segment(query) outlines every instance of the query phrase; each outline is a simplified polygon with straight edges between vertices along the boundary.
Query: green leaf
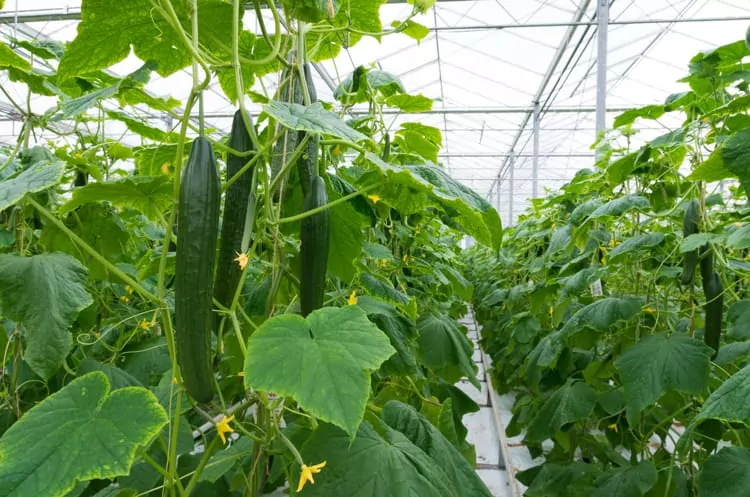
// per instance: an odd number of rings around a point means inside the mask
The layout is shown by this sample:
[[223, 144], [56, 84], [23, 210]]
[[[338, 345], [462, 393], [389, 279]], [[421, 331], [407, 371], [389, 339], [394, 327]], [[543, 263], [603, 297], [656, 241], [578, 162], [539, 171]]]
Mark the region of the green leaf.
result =
[[397, 352], [383, 364], [382, 369], [387, 374], [391, 372], [404, 375], [420, 375], [411, 343], [416, 335], [416, 327], [414, 323], [400, 312], [392, 305], [366, 296], [358, 297], [357, 305], [365, 311], [372, 322], [389, 337], [390, 344]]
[[686, 253], [700, 248], [707, 243], [720, 243], [726, 238], [724, 234], [704, 233], [696, 233], [689, 236], [682, 240], [679, 247], [681, 253]]
[[323, 308], [313, 312], [305, 319], [297, 315], [280, 315], [267, 320], [255, 331], [248, 341], [244, 370], [246, 387], [292, 397], [304, 409], [324, 421], [332, 423], [342, 428], [353, 438], [363, 417], [370, 390], [370, 372], [375, 370], [395, 352], [387, 336], [368, 320], [363, 310], [355, 305], [342, 308]]
[[620, 258], [624, 255], [635, 251], [639, 251], [657, 246], [663, 242], [665, 238], [664, 234], [660, 232], [653, 232], [639, 235], [629, 238], [624, 241], [609, 252], [608, 257], [609, 261], [613, 262]]
[[598, 197], [589, 200], [576, 207], [571, 214], [570, 221], [571, 225], [579, 225], [588, 217], [605, 203], [605, 199]]
[[422, 415], [409, 405], [396, 401], [390, 401], [385, 406], [382, 413], [382, 420], [392, 428], [402, 433], [415, 445], [421, 449], [436, 462], [439, 467], [445, 472], [456, 487], [462, 491], [464, 495], [475, 497], [493, 497], [473, 468], [446, 437]]
[[733, 173], [726, 167], [721, 156], [720, 148], [711, 153], [709, 157], [693, 169], [691, 173], [687, 178], [688, 180], [697, 181], [704, 181], [709, 183], [723, 180], [732, 177]]
[[647, 336], [616, 359], [614, 363], [621, 375], [628, 407], [629, 420], [634, 420], [643, 409], [653, 404], [666, 393], [673, 390], [680, 392], [697, 395], [707, 388], [710, 369], [710, 358], [713, 353], [710, 347], [686, 334], [676, 333], [669, 335], [661, 333]]
[[93, 91], [76, 98], [64, 100], [61, 106], [61, 112], [54, 117], [53, 120], [68, 120], [84, 113], [96, 105], [103, 100], [114, 97], [118, 93], [120, 86], [119, 81], [117, 84]]
[[244, 460], [250, 459], [253, 453], [254, 441], [244, 436], [232, 442], [231, 446], [212, 455], [200, 476], [198, 481], [203, 481], [216, 482], [236, 465]]
[[590, 218], [597, 218], [609, 216], [620, 216], [626, 212], [636, 209], [639, 210], [647, 210], [650, 206], [649, 200], [645, 197], [637, 195], [629, 195], [617, 198], [610, 201], [596, 209], [590, 216]]
[[281, 102], [273, 100], [264, 106], [264, 111], [285, 127], [295, 130], [329, 135], [355, 142], [369, 139], [367, 136], [349, 126], [334, 113], [325, 109], [319, 101], [308, 106], [292, 103]]
[[87, 270], [70, 256], [58, 253], [49, 253], [26, 257], [0, 254], [0, 306], [5, 316], [23, 324], [25, 328], [25, 359], [34, 372], [46, 380], [59, 369], [72, 347], [72, 339], [69, 328], [79, 312], [89, 306], [93, 301], [85, 288]]
[[62, 215], [72, 211], [78, 207], [87, 203], [105, 201], [119, 207], [131, 207], [153, 220], [160, 220], [164, 211], [173, 204], [173, 192], [172, 181], [166, 176], [149, 177], [145, 176], [136, 176], [113, 182], [101, 183], [91, 183], [74, 191], [71, 199], [59, 209]]
[[[150, 0], [134, 0], [127, 3], [113, 3], [107, 0], [85, 0], [82, 5], [82, 15], [77, 27], [77, 36], [68, 46], [61, 60], [58, 72], [61, 80], [107, 68], [125, 59], [133, 49], [134, 54], [143, 61], [153, 61], [157, 63], [156, 70], [163, 78], [187, 66], [191, 61], [190, 53], [183, 41], [164, 17], [154, 10]], [[230, 46], [232, 29], [232, 8], [230, 4], [217, 0], [199, 0], [198, 5], [199, 30], [202, 44], [210, 43], [212, 37], [221, 37], [225, 45]], [[188, 4], [178, 2], [173, 4], [182, 27], [190, 33], [190, 16]]]
[[138, 380], [125, 371], [115, 366], [104, 364], [91, 358], [86, 358], [79, 364], [78, 369], [79, 377], [92, 372], [99, 371], [106, 375], [112, 391], [127, 387], [132, 387], [143, 386]]
[[745, 225], [735, 230], [731, 233], [727, 239], [726, 246], [729, 248], [741, 250], [750, 247], [750, 224], [745, 224]]
[[569, 380], [566, 384], [559, 388], [550, 396], [545, 401], [528, 427], [526, 438], [529, 442], [541, 442], [554, 437], [555, 433], [566, 425], [589, 417], [597, 403], [597, 396], [592, 387], [584, 382]]
[[[173, 163], [176, 157], [177, 145], [169, 144], [171, 145], [162, 145], [155, 147], [142, 147], [135, 149], [135, 155], [136, 167], [140, 176], [154, 177], [163, 174], [162, 169], [165, 165], [173, 167]], [[185, 157], [190, 151], [190, 144], [186, 143], [184, 150]]]
[[659, 119], [664, 114], [666, 109], [664, 105], [650, 105], [642, 107], [628, 110], [616, 117], [613, 126], [615, 128], [631, 124], [638, 118], [653, 120]]
[[145, 122], [135, 118], [131, 115], [116, 111], [108, 111], [107, 115], [109, 118], [118, 120], [124, 123], [129, 130], [145, 138], [159, 142], [168, 142], [176, 139], [176, 134], [151, 126]]
[[[357, 211], [350, 201], [330, 208], [331, 224], [334, 228], [331, 233], [328, 257], [328, 270], [329, 274], [338, 278], [347, 283], [353, 280], [356, 274], [355, 261], [361, 257], [364, 240], [365, 229], [369, 224], [368, 219]], [[334, 201], [342, 196], [330, 188], [328, 188], [329, 201]]]
[[651, 461], [641, 461], [638, 465], [618, 468], [607, 471], [597, 479], [595, 484], [597, 488], [591, 495], [591, 497], [641, 497], [653, 487], [658, 482], [658, 476], [657, 469]]
[[30, 71], [32, 66], [30, 62], [17, 53], [4, 42], [0, 42], [0, 68], [4, 69], [15, 68], [24, 71]]
[[750, 339], [750, 300], [741, 300], [736, 302], [730, 307], [727, 318], [729, 326], [729, 336], [735, 339], [744, 340]]
[[[330, 425], [321, 425], [303, 446], [301, 452], [304, 461], [328, 463], [321, 473], [315, 475], [315, 484], [306, 486], [303, 492], [306, 497], [328, 497], [340, 495], [363, 497], [459, 497], [466, 496], [456, 486], [434, 460], [401, 433], [383, 424], [376, 432], [369, 422], [363, 422], [353, 442], [345, 433]], [[299, 469], [295, 464], [292, 482], [298, 481]]]
[[551, 255], [559, 251], [564, 250], [571, 244], [573, 227], [570, 225], [565, 225], [555, 229], [555, 230], [550, 239], [550, 241], [547, 253]]
[[[64, 45], [58, 41], [50, 39], [34, 40], [24, 40], [12, 39], [13, 43], [17, 46], [22, 48], [39, 57], [46, 60], [53, 59], [59, 60], [62, 56], [64, 52]], [[19, 69], [23, 69], [21, 66]]]
[[442, 146], [442, 135], [439, 129], [419, 123], [411, 122], [405, 122], [397, 131], [393, 142], [398, 148], [399, 152], [415, 154], [422, 157], [427, 160], [434, 163], [438, 162], [438, 154]]
[[406, 294], [396, 289], [390, 281], [384, 278], [368, 273], [361, 273], [359, 277], [360, 283], [365, 290], [371, 295], [385, 301], [401, 305], [405, 305], [409, 303], [410, 299]]
[[13, 178], [9, 179], [0, 180], [0, 212], [13, 205], [20, 200], [28, 193], [34, 193], [48, 189], [56, 185], [61, 181], [65, 168], [65, 163], [57, 160], [42, 160], [29, 167]]
[[400, 29], [402, 33], [416, 40], [418, 43], [429, 35], [430, 31], [426, 26], [411, 20], [403, 22], [396, 20], [391, 23], [391, 26], [396, 29]]
[[720, 150], [724, 166], [735, 176], [739, 179], [746, 193], [750, 193], [750, 128], [745, 128], [731, 135], [722, 145]]
[[455, 181], [444, 169], [432, 164], [408, 166], [399, 166], [384, 161], [375, 154], [368, 152], [364, 155], [367, 164], [374, 166], [364, 179], [367, 184], [377, 184], [380, 188], [373, 191], [400, 211], [402, 202], [415, 198], [423, 198], [425, 194], [444, 209], [452, 217], [457, 221], [466, 233], [474, 237], [478, 242], [499, 250], [502, 238], [502, 226], [498, 213], [486, 200], [471, 189]]
[[750, 497], [750, 450], [743, 447], [725, 447], [717, 453], [708, 458], [704, 463], [696, 479], [699, 494], [714, 497]]
[[114, 478], [128, 473], [134, 461], [137, 447], [146, 445], [167, 422], [167, 415], [154, 396], [145, 388], [129, 387], [111, 392], [106, 375], [99, 371], [78, 378], [31, 409], [0, 438], [0, 495], [18, 497], [62, 497], [80, 481]]
[[480, 385], [476, 377], [476, 368], [472, 361], [473, 347], [472, 343], [459, 328], [455, 321], [448, 316], [429, 313], [420, 317], [417, 324], [420, 333], [419, 340], [420, 353], [424, 365], [441, 376], [447, 381], [457, 381], [463, 376], [479, 389]]
[[378, 260], [393, 260], [394, 257], [390, 249], [381, 244], [373, 243], [364, 243], [363, 249], [367, 257], [372, 258]]
[[750, 425], [750, 366], [747, 366], [733, 375], [714, 391], [704, 403], [701, 409], [691, 424], [692, 428], [702, 421], [709, 419], [714, 419], [727, 422], [735, 422]]
[[417, 113], [430, 111], [432, 109], [434, 101], [431, 99], [420, 94], [415, 96], [404, 94], [397, 94], [386, 99], [386, 104], [390, 107], [395, 107], [407, 113]]

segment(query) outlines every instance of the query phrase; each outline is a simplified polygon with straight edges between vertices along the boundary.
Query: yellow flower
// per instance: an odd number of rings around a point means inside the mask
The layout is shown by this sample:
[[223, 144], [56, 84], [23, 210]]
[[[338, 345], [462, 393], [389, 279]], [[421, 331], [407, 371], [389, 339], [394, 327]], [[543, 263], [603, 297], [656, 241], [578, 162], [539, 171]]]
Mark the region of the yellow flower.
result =
[[127, 285], [126, 284], [125, 289], [127, 294], [130, 295], [133, 293], [133, 288], [131, 286]]
[[339, 145], [336, 145], [334, 149], [333, 150], [333, 155], [337, 157], [341, 155], [342, 155], [342, 151]]
[[378, 203], [380, 200], [381, 202], [381, 197], [378, 195], [374, 194], [372, 195], [368, 195], [368, 198], [374, 203]]
[[404, 264], [407, 265], [408, 265], [409, 259], [409, 255], [405, 253], [402, 259]]
[[418, 224], [416, 227], [415, 233], [418, 234], [420, 233], [420, 228]]
[[645, 310], [645, 312], [650, 313], [656, 313], [656, 309], [655, 309], [651, 307], [647, 307]]
[[308, 466], [303, 464], [301, 468], [300, 480], [297, 489], [297, 493], [301, 492], [305, 485], [308, 481], [312, 484], [314, 484], [314, 480], [313, 475], [321, 472], [322, 468], [326, 467], [326, 460], [321, 463], [313, 466]]
[[240, 254], [238, 253], [236, 259], [235, 257], [234, 261], [238, 262], [239, 265], [241, 270], [243, 270], [246, 268], [249, 261], [247, 254], [244, 253]]
[[618, 427], [617, 423], [614, 423], [610, 425], [607, 427], [617, 433], [618, 431]]
[[240, 377], [244, 377], [245, 375], [244, 371], [241, 371], [237, 373], [237, 376]]
[[144, 319], [140, 321], [138, 325], [139, 328], [145, 331], [149, 331], [151, 326], [147, 320]]
[[128, 303], [130, 299], [129, 298], [127, 295], [124, 295], [119, 297], [119, 300], [124, 303]]
[[353, 290], [348, 299], [348, 304], [351, 305], [356, 305], [358, 301], [357, 297], [356, 296], [356, 290]]
[[737, 222], [735, 223], [736, 227], [743, 227], [744, 225], [744, 223], [742, 222]]
[[225, 434], [232, 433], [234, 432], [234, 429], [228, 424], [235, 419], [233, 414], [230, 418], [225, 417], [220, 421], [216, 425], [217, 432], [224, 445], [226, 445], [226, 439]]
[[172, 378], [172, 383], [176, 385], [177, 384], [178, 384], [177, 378], [175, 377]]
[[605, 265], [607, 264], [607, 260], [606, 257], [603, 257], [601, 261], [603, 265], [604, 263]]
[[382, 266], [383, 266], [387, 265], [388, 261], [389, 260], [384, 258], [379, 261], [379, 265]]
[[552, 306], [550, 306], [549, 311], [549, 315], [552, 316], [553, 316], [554, 312], [554, 307]]
[[616, 241], [613, 237], [610, 241], [609, 246], [611, 247], [615, 247], [616, 245]]
[[169, 174], [169, 165], [168, 163], [164, 163], [161, 167], [160, 170], [162, 174], [167, 175]]

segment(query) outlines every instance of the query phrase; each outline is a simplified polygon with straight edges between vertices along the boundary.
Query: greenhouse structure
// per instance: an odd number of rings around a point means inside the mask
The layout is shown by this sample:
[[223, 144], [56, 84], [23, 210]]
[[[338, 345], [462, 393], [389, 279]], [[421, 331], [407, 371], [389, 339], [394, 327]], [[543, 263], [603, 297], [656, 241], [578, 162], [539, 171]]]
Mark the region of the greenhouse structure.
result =
[[750, 497], [750, 56], [750, 2], [744, 0], [72, 0], [0, 0], [0, 497]]

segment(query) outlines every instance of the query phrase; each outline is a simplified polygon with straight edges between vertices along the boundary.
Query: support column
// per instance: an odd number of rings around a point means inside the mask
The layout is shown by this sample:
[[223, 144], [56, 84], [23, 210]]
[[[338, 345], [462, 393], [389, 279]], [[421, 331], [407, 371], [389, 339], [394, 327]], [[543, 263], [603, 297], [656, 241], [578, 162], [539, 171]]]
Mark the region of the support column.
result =
[[597, 39], [598, 44], [597, 67], [597, 89], [596, 112], [596, 140], [600, 135], [606, 128], [606, 111], [607, 89], [607, 62], [608, 40], [609, 14], [609, 0], [597, 0], [597, 24], [598, 28]]
[[539, 165], [540, 143], [540, 106], [538, 101], [534, 103], [533, 130], [533, 152], [532, 175], [532, 199], [538, 198], [538, 181]]
[[514, 179], [515, 161], [515, 157], [513, 151], [511, 156], [509, 159], [509, 193], [508, 199], [509, 213], [508, 226], [512, 226], [513, 224], [514, 189], [515, 177]]

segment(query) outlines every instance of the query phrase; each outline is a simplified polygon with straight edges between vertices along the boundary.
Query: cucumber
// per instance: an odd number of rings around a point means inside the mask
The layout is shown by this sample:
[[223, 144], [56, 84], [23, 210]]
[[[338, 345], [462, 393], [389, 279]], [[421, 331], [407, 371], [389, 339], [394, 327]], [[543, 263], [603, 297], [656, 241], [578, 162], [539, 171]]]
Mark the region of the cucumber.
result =
[[[215, 282], [215, 292], [214, 296], [220, 304], [226, 307], [230, 306], [243, 272], [235, 260], [236, 254], [242, 252], [242, 244], [252, 180], [252, 170], [248, 170], [228, 188], [225, 195], [224, 210], [221, 231], [221, 238]], [[241, 114], [241, 110], [236, 110], [229, 139], [229, 147], [239, 152], [248, 152], [253, 150], [253, 144]], [[231, 178], [245, 166], [251, 157], [228, 153], [226, 162], [227, 166], [227, 179]]]
[[722, 281], [718, 273], [713, 272], [710, 277], [703, 282], [704, 294], [706, 299], [705, 310], [704, 343], [713, 348], [714, 352], [712, 359], [715, 357], [719, 350], [723, 316], [723, 294], [724, 290]]
[[[301, 262], [300, 285], [300, 302], [302, 315], [306, 316], [313, 311], [323, 306], [326, 286], [327, 264], [330, 240], [330, 213], [327, 209], [302, 219], [300, 231], [301, 246], [300, 253]], [[304, 211], [308, 211], [328, 203], [325, 181], [319, 176], [315, 176], [311, 182], [309, 191], [305, 197], [303, 207]]]
[[[315, 133], [309, 140], [306, 145], [305, 149], [297, 163], [297, 168], [303, 195], [306, 196], [309, 190], [311, 181], [318, 173], [319, 134]], [[304, 63], [303, 68], [306, 84], [310, 97], [311, 104], [317, 101], [317, 94], [312, 77], [309, 63]], [[307, 136], [307, 132], [299, 132], [298, 137], [298, 144], [302, 142]]]
[[175, 332], [177, 359], [187, 392], [198, 402], [208, 402], [214, 397], [215, 383], [211, 359], [212, 308], [214, 265], [220, 210], [220, 179], [212, 145], [205, 137], [197, 137], [193, 143], [188, 161], [181, 182], [178, 211], [177, 247], [175, 275]]
[[[283, 132], [274, 145], [271, 162], [272, 180], [276, 178], [288, 161], [289, 157], [294, 153], [299, 139], [299, 132], [295, 130], [284, 128]], [[292, 51], [289, 55], [288, 60], [290, 64], [282, 73], [279, 96], [279, 100], [283, 102], [290, 103], [303, 104], [304, 102], [302, 87], [299, 75], [294, 70], [295, 53]], [[280, 189], [275, 192], [275, 200], [278, 200]]]
[[700, 252], [700, 268], [702, 280], [705, 282], [711, 279], [713, 272], [713, 250], [710, 244], [706, 244], [701, 247]]
[[[683, 221], [683, 236], [686, 237], [698, 233], [699, 229], [700, 211], [698, 200], [691, 200], [686, 209]], [[698, 262], [698, 250], [696, 249], [684, 254], [683, 267], [683, 271], [681, 277], [681, 285], [687, 285], [692, 284], [695, 276], [695, 272]]]

